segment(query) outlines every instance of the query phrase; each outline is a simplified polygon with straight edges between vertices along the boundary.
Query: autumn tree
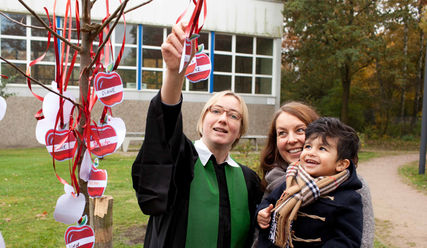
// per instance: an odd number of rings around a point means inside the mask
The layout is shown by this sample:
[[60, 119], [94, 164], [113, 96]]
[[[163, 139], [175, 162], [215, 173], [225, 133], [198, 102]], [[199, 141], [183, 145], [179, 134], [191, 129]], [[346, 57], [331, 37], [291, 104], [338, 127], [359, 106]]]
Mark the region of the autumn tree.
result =
[[339, 93], [341, 101], [339, 109], [339, 116], [345, 122], [349, 122], [349, 107], [352, 82], [355, 74], [372, 63], [371, 51], [377, 46], [377, 40], [375, 34], [378, 15], [377, 1], [365, 0], [343, 1], [335, 1], [331, 0], [321, 1], [292, 0], [284, 2], [284, 19], [285, 33], [292, 37], [297, 37], [299, 41], [284, 48], [284, 55], [286, 63], [292, 64], [292, 70], [285, 72], [284, 76], [293, 78], [296, 87], [302, 87], [303, 91], [299, 93], [300, 97], [308, 99], [320, 107], [326, 96]]

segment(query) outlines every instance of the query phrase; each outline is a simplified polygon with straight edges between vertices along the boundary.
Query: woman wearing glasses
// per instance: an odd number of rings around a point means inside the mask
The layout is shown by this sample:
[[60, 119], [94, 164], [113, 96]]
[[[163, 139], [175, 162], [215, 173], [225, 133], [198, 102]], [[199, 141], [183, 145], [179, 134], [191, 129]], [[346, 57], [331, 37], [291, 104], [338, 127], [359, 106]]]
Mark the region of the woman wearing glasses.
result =
[[152, 99], [147, 116], [146, 133], [144, 143], [132, 167], [133, 184], [141, 210], [150, 217], [143, 247], [250, 247], [253, 237], [253, 219], [255, 208], [262, 195], [259, 185], [259, 179], [254, 171], [235, 162], [230, 156], [230, 151], [247, 129], [248, 123], [248, 112], [246, 104], [242, 98], [230, 91], [219, 92], [210, 99], [202, 110], [197, 126], [197, 130], [201, 138], [193, 143], [183, 134], [181, 109], [182, 99], [181, 91], [184, 80], [184, 73], [178, 73], [182, 47], [185, 37], [183, 24], [179, 23], [173, 27], [172, 32], [162, 46], [162, 54], [167, 67], [164, 82], [158, 95]]

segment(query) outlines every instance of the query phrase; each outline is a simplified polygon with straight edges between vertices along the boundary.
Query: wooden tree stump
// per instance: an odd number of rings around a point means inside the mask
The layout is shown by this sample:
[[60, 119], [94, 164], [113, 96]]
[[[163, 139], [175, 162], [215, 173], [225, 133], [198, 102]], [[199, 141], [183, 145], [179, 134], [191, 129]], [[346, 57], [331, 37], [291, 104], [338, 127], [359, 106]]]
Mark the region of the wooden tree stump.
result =
[[90, 198], [89, 203], [90, 224], [94, 230], [95, 234], [95, 248], [112, 248], [113, 246], [113, 196], [103, 196], [99, 198]]

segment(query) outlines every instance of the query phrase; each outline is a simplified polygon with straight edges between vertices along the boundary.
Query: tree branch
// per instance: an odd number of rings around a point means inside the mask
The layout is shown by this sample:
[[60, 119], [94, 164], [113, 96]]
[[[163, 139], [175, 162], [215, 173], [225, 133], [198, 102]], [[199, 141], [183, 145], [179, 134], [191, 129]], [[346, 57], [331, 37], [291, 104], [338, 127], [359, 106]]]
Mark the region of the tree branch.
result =
[[[83, 70], [87, 70], [90, 69], [95, 64], [98, 57], [99, 57], [101, 52], [111, 35], [120, 18], [123, 14], [125, 7], [129, 0], [125, 0], [120, 6], [122, 7], [120, 8], [118, 8], [115, 12], [116, 17], [117, 17], [114, 23], [110, 29], [108, 34], [106, 36], [102, 44], [100, 45], [96, 54], [92, 60], [92, 62]], [[118, 10], [121, 13], [117, 14]], [[107, 22], [106, 20], [105, 24]], [[102, 33], [102, 28], [101, 31]]]
[[141, 4], [131, 8], [125, 11], [124, 14], [128, 14], [127, 13], [136, 9], [142, 7], [147, 4], [153, 1], [154, 0], [149, 0]]
[[45, 30], [45, 28], [43, 27], [37, 26], [27, 25], [12, 18], [5, 14], [4, 12], [0, 11], [0, 15], [1, 15], [10, 21], [19, 25], [23, 27], [26, 27], [36, 29]]
[[94, 4], [95, 4], [97, 0], [94, 0], [90, 2], [90, 8], [91, 10]]
[[[126, 6], [129, 0], [126, 0], [120, 4], [117, 8], [104, 23], [100, 26], [96, 32], [97, 34], [102, 32], [104, 28], [112, 22], [112, 20], [118, 16], [120, 17], [123, 13], [124, 10], [123, 6]], [[114, 29], [115, 28], [111, 28], [110, 31]], [[119, 16], [118, 13], [121, 12], [121, 13]]]
[[24, 3], [23, 0], [17, 0], [38, 20], [42, 25], [43, 25], [45, 29], [49, 31], [54, 36], [62, 41], [66, 44], [68, 45], [75, 50], [80, 52], [81, 50], [82, 49], [78, 46], [70, 42], [62, 36], [58, 34], [52, 29], [42, 20], [38, 14], [34, 12], [31, 8]]
[[69, 101], [74, 105], [80, 108], [81, 107], [80, 104], [79, 104], [75, 102], [71, 99], [53, 90], [46, 86], [41, 82], [36, 79], [32, 78], [34, 77], [29, 76], [18, 67], [17, 66], [1, 56], [0, 57], [1, 61], [2, 60], [11, 66], [21, 74], [27, 78], [34, 82], [43, 88], [55, 94], [64, 99]]
[[[14, 19], [10, 17], [6, 14], [4, 12], [0, 11], [0, 15], [1, 15], [10, 21], [23, 27], [34, 29], [45, 30], [47, 31], [45, 27], [32, 25], [27, 25]], [[71, 31], [77, 31], [77, 29], [73, 28], [72, 27]], [[57, 28], [57, 29], [62, 31], [64, 29], [62, 28]]]

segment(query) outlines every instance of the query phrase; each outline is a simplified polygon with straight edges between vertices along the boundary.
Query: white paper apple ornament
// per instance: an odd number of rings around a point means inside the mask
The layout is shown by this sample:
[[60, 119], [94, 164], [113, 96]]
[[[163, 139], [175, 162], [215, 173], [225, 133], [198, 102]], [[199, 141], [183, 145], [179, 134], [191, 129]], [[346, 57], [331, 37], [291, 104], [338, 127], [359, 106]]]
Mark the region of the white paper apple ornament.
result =
[[7, 106], [6, 100], [2, 97], [0, 95], [0, 119], [1, 121], [4, 117], [6, 112]]
[[107, 119], [107, 124], [108, 124], [113, 127], [116, 132], [117, 138], [117, 145], [116, 150], [120, 148], [125, 138], [126, 132], [126, 126], [124, 122], [121, 118], [117, 117], [108, 116]]
[[59, 222], [66, 224], [72, 224], [77, 222], [82, 216], [84, 211], [85, 203], [85, 197], [82, 193], [75, 197], [72, 193], [74, 192], [74, 188], [67, 184], [64, 184], [64, 188], [65, 194], [59, 197], [57, 201], [54, 213], [54, 219]]
[[[42, 119], [37, 121], [35, 133], [36, 133], [36, 138], [39, 143], [44, 145], [46, 144], [45, 140], [46, 134], [50, 129], [54, 129], [55, 122], [54, 120], [43, 118], [45, 119]], [[59, 122], [58, 125], [59, 127]]]
[[79, 177], [84, 181], [87, 182], [89, 179], [90, 174], [92, 166], [92, 162], [90, 154], [88, 150], [86, 149], [85, 153], [84, 153], [80, 169]]
[[[43, 114], [46, 119], [49, 119], [55, 121], [59, 110], [59, 102], [60, 96], [51, 92], [48, 92], [44, 98], [42, 106], [43, 110]], [[70, 119], [71, 112], [73, 105], [74, 104], [65, 99], [63, 105], [63, 113], [64, 123], [68, 123]], [[75, 101], [75, 99], [73, 95], [69, 92], [68, 91], [64, 91], [62, 95], [63, 95], [69, 98], [74, 101]]]
[[5, 248], [5, 243], [1, 233], [0, 231], [0, 248]]

